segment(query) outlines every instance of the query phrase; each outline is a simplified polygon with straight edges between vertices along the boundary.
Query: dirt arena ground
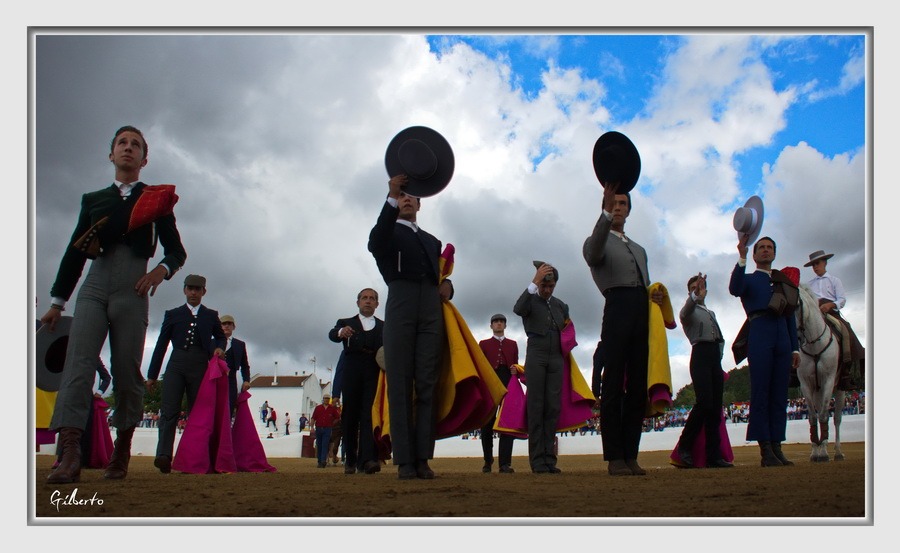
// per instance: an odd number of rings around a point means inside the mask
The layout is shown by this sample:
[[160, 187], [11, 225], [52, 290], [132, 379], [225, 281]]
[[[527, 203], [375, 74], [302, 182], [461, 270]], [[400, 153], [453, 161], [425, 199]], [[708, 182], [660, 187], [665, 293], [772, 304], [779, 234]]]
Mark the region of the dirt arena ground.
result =
[[99, 470], [84, 470], [79, 484], [51, 486], [44, 483], [54, 456], [35, 456], [30, 525], [66, 523], [103, 524], [119, 518], [137, 524], [238, 517], [268, 525], [274, 521], [299, 524], [358, 522], [360, 517], [396, 523], [421, 518], [440, 520], [482, 519], [487, 522], [509, 519], [579, 519], [579, 523], [607, 523], [626, 518], [671, 520], [725, 517], [739, 524], [741, 518], [781, 519], [785, 522], [833, 518], [828, 524], [868, 525], [865, 446], [861, 443], [842, 443], [846, 461], [810, 464], [808, 445], [786, 444], [783, 450], [796, 463], [793, 467], [760, 468], [758, 447], [735, 447], [734, 469], [677, 469], [668, 463], [668, 451], [642, 453], [638, 461], [649, 471], [645, 477], [610, 477], [600, 455], [560, 456], [561, 475], [531, 474], [525, 457], [514, 457], [515, 474], [482, 474], [480, 458], [440, 458], [431, 462], [437, 476], [434, 480], [399, 481], [394, 466], [386, 465], [380, 473], [345, 475], [341, 466], [317, 470], [315, 459], [270, 458], [278, 472], [203, 475], [161, 474], [152, 465], [152, 457], [133, 457], [127, 481], [104, 481]]

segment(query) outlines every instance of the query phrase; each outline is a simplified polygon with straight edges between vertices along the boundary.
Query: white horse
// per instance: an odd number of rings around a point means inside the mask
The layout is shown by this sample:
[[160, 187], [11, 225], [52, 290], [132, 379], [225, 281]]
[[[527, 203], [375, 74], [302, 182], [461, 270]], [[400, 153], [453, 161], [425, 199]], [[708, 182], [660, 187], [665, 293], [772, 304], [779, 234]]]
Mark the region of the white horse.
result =
[[835, 432], [834, 449], [834, 457], [835, 461], [844, 459], [840, 445], [840, 428], [845, 392], [835, 387], [839, 373], [840, 359], [839, 337], [833, 333], [820, 310], [818, 301], [807, 285], [800, 285], [800, 305], [795, 312], [801, 356], [797, 374], [800, 382], [801, 394], [807, 401], [812, 449], [810, 459], [813, 463], [830, 461], [827, 446], [829, 434], [829, 404], [834, 393], [834, 428]]

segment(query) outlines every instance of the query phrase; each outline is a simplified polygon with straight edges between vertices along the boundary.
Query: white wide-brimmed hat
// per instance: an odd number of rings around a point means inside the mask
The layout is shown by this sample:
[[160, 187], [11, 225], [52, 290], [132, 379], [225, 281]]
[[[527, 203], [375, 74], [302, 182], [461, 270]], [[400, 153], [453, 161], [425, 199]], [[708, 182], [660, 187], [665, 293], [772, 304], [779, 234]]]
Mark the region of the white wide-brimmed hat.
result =
[[748, 236], [747, 244], [753, 244], [760, 234], [764, 218], [764, 209], [762, 200], [757, 196], [751, 196], [744, 205], [735, 212], [733, 220], [733, 225], [738, 234], [739, 239]]

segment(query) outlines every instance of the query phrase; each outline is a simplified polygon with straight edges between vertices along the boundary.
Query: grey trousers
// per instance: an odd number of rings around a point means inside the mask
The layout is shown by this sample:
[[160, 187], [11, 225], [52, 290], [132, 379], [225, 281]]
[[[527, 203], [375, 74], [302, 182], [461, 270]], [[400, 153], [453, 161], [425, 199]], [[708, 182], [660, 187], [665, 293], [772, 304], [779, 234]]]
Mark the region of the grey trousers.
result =
[[78, 292], [69, 337], [64, 368], [51, 422], [51, 429], [57, 430], [64, 427], [85, 428], [92, 405], [93, 389], [100, 353], [108, 335], [110, 342], [110, 369], [116, 402], [112, 423], [117, 429], [126, 429], [136, 425], [143, 417], [144, 380], [140, 370], [148, 321], [149, 297], [139, 297], [134, 288], [138, 280], [146, 273], [147, 259], [137, 256], [125, 245], [116, 245], [92, 262], [88, 273]]
[[394, 464], [406, 464], [433, 458], [435, 435], [434, 391], [438, 380], [443, 343], [445, 336], [441, 302], [437, 286], [429, 282], [397, 280], [389, 284], [389, 292], [386, 306], [383, 340], [390, 422], [390, 435]]
[[557, 456], [554, 450], [557, 423], [560, 416], [563, 375], [563, 360], [560, 343], [560, 333], [556, 330], [552, 330], [543, 336], [529, 336], [527, 342], [525, 372], [527, 387], [526, 401], [529, 453], [529, 460], [532, 469], [538, 469], [544, 466], [555, 467], [557, 463]]

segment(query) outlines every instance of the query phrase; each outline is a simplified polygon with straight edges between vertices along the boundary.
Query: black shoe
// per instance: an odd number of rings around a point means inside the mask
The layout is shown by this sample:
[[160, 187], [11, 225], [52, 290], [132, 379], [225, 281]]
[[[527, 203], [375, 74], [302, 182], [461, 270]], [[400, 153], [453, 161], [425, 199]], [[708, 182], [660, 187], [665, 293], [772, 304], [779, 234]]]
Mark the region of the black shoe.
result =
[[559, 474], [563, 471], [560, 469], [555, 466], [547, 466], [549, 473], [554, 474]]
[[633, 475], [632, 470], [626, 464], [624, 460], [612, 460], [608, 462], [608, 473], [612, 476], [628, 476]]
[[427, 460], [422, 460], [417, 463], [416, 470], [416, 474], [418, 478], [423, 479], [434, 479], [435, 475], [433, 471], [429, 466]]
[[630, 469], [633, 475], [646, 475], [646, 470], [639, 466], [635, 459], [626, 459], [625, 462], [626, 466]]
[[349, 475], [354, 474], [358, 471], [357, 470], [355, 466], [350, 465], [346, 465], [344, 468], [344, 473]]
[[403, 464], [399, 465], [398, 472], [398, 478], [402, 480], [411, 480], [417, 478], [417, 474], [416, 469], [414, 464], [410, 463], [408, 464]]
[[159, 469], [161, 473], [166, 474], [171, 473], [171, 460], [168, 456], [164, 455], [157, 455], [154, 461], [154, 466]]
[[326, 468], [326, 463], [320, 462], [317, 463], [317, 468], [324, 469], [322, 468]]
[[795, 464], [793, 462], [786, 458], [782, 451], [781, 442], [775, 442], [771, 442], [772, 451], [776, 458], [780, 461], [783, 466], [791, 466]]
[[486, 462], [485, 463], [482, 468], [482, 472], [485, 473], [490, 473], [492, 469], [492, 463]]
[[545, 465], [541, 465], [543, 466], [532, 467], [532, 472], [538, 474], [546, 474], [550, 473], [550, 468]]
[[687, 468], [694, 468], [694, 462], [691, 454], [689, 450], [679, 444], [677, 452], [682, 464]]
[[732, 468], [735, 466], [731, 463], [721, 458], [714, 460], [708, 464], [708, 468]]
[[381, 468], [380, 463], [374, 460], [370, 460], [365, 463], [360, 471], [366, 474], [371, 474], [375, 473], [380, 472]]
[[501, 473], [513, 473], [515, 472], [513, 468], [509, 465], [501, 465], [499, 469], [500, 474]]

